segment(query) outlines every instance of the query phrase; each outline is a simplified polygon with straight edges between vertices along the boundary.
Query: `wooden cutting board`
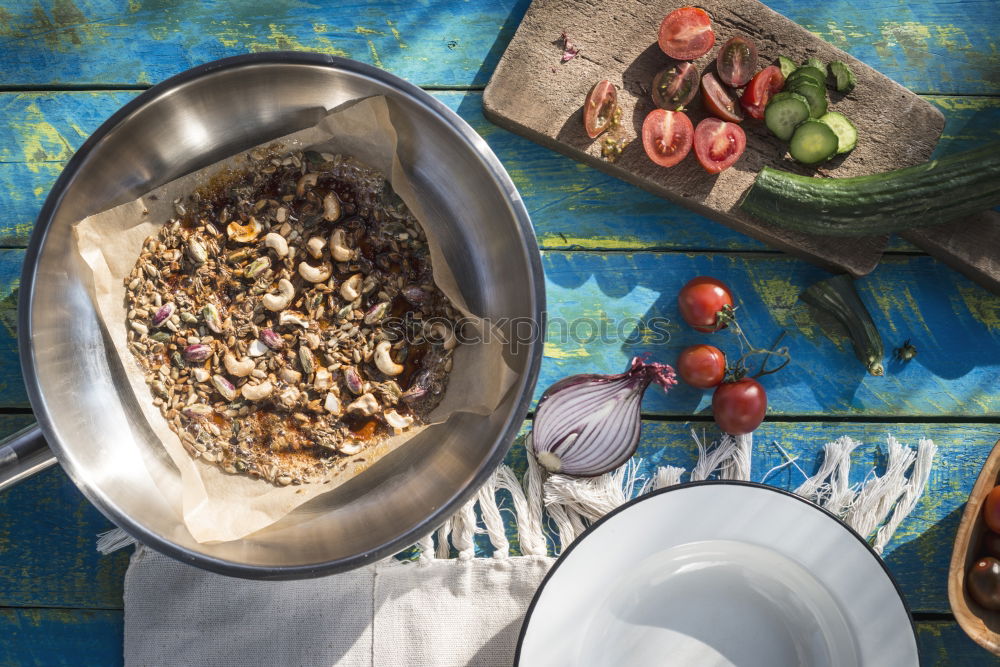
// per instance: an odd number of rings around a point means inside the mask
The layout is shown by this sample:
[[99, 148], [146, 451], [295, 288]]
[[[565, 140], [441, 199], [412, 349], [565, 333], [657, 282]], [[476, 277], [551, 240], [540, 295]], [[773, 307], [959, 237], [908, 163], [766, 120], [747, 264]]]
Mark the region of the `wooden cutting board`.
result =
[[[601, 157], [601, 138], [589, 140], [582, 126], [582, 106], [587, 93], [596, 80], [607, 79], [618, 86], [624, 136], [628, 141], [640, 136], [642, 120], [654, 107], [648, 93], [653, 76], [671, 62], [655, 43], [659, 24], [668, 12], [684, 4], [678, 0], [534, 0], [487, 86], [483, 102], [485, 115], [498, 125], [696, 211], [780, 249], [785, 250], [834, 271], [861, 276], [875, 269], [887, 237], [842, 238], [813, 236], [791, 232], [751, 218], [735, 207], [764, 164], [799, 173], [844, 177], [885, 171], [927, 161], [945, 125], [942, 113], [910, 91], [755, 0], [699, 0], [698, 5], [710, 13], [717, 40], [712, 50], [694, 63], [702, 74], [713, 65], [720, 45], [735, 34], [752, 38], [760, 54], [758, 69], [774, 62], [780, 53], [800, 62], [809, 56], [846, 62], [857, 76], [856, 90], [845, 96], [830, 90], [831, 109], [845, 114], [858, 126], [859, 138], [855, 150], [816, 169], [800, 166], [787, 155], [787, 143], [772, 136], [762, 122], [747, 118], [742, 124], [747, 136], [747, 149], [735, 166], [716, 176], [705, 173], [692, 153], [674, 168], [661, 168], [647, 159], [640, 139], [630, 142], [615, 163]], [[581, 50], [577, 57], [563, 64], [561, 36], [564, 30]], [[699, 95], [688, 113], [695, 125], [706, 116]]]

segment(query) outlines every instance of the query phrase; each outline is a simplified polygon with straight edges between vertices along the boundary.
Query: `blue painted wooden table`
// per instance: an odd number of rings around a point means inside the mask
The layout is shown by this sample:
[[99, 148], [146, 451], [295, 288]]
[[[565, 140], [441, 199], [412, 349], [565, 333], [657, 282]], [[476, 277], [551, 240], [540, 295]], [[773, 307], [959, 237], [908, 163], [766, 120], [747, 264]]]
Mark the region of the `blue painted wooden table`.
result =
[[[386, 69], [430, 90], [481, 133], [507, 168], [525, 198], [542, 244], [551, 321], [539, 389], [570, 372], [619, 372], [632, 354], [645, 351], [668, 362], [697, 336], [677, 324], [675, 292], [692, 275], [711, 273], [734, 287], [751, 338], [769, 342], [783, 329], [795, 360], [786, 372], [767, 378], [771, 414], [755, 438], [755, 479], [780, 460], [771, 442], [778, 441], [810, 469], [823, 442], [845, 433], [866, 442], [854, 457], [858, 474], [882, 463], [881, 446], [888, 431], [909, 445], [928, 435], [941, 447], [927, 492], [890, 544], [885, 557], [915, 614], [923, 665], [1000, 664], [964, 636], [949, 613], [945, 578], [952, 540], [966, 496], [1000, 428], [1000, 299], [897, 239], [879, 268], [858, 285], [890, 349], [910, 338], [920, 350], [910, 365], [890, 364], [885, 378], [864, 376], [843, 337], [828, 338], [797, 301], [797, 294], [824, 272], [490, 125], [481, 115], [481, 92], [528, 5], [528, 0], [326, 2], [185, 0], [0, 0], [0, 252], [0, 432], [9, 433], [32, 420], [16, 355], [15, 307], [23, 249], [40, 206], [68, 157], [101, 122], [137, 92], [188, 67], [227, 55], [279, 49], [310, 50], [352, 57]], [[56, 467], [0, 496], [0, 665], [115, 664], [122, 661], [122, 580], [128, 554], [98, 557], [94, 537], [110, 527]], [[942, 110], [948, 119], [938, 156], [1000, 136], [1000, 13], [994, 0], [892, 0], [872, 5], [844, 0], [767, 0], [768, 5], [917, 92]], [[642, 456], [690, 467], [696, 455], [686, 431], [693, 425], [711, 429], [707, 397], [688, 389], [646, 399]], [[666, 317], [669, 343], [654, 343], [632, 336], [635, 318]], [[582, 319], [626, 325], [605, 336], [562, 330], [560, 323]], [[768, 482], [792, 487], [801, 480], [788, 471]], [[517, 449], [508, 461], [519, 466]]]

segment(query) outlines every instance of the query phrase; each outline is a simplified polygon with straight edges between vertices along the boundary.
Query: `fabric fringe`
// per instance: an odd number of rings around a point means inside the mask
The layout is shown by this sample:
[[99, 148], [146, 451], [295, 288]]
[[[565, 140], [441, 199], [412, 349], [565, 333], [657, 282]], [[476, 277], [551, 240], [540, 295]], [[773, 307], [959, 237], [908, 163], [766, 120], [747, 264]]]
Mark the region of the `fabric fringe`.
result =
[[[486, 534], [493, 547], [493, 558], [508, 558], [510, 549], [502, 512], [511, 513], [521, 554], [540, 556], [549, 555], [549, 541], [556, 555], [565, 550], [589, 525], [636, 496], [679, 484], [686, 470], [679, 466], [657, 466], [648, 478], [642, 477], [643, 461], [634, 458], [612, 472], [594, 478], [577, 478], [544, 472], [533, 457], [529, 435], [526, 441], [527, 469], [521, 481], [508, 465], [500, 465], [472, 499], [436, 530], [415, 543], [419, 564], [450, 557], [454, 547], [460, 561], [475, 558], [475, 535]], [[873, 548], [880, 554], [904, 519], [912, 512], [926, 487], [938, 447], [929, 439], [920, 439], [917, 450], [900, 444], [890, 433], [886, 441], [886, 467], [881, 477], [872, 470], [860, 484], [850, 484], [851, 454], [862, 444], [846, 435], [824, 445], [822, 462], [815, 474], [805, 480], [793, 491], [832, 512], [873, 544]], [[691, 434], [698, 451], [698, 459], [689, 476], [689, 481], [707, 480], [714, 475], [718, 479], [750, 480], [753, 434], [738, 436], [725, 435], [711, 443], [692, 429]], [[97, 548], [102, 555], [135, 543], [134, 539], [119, 528], [98, 535]], [[786, 461], [767, 472], [762, 479], [797, 460], [774, 442]], [[509, 493], [512, 507], [505, 507], [497, 495], [501, 490]], [[546, 535], [546, 519], [550, 529]]]
[[136, 540], [124, 530], [120, 528], [116, 528], [99, 534], [96, 544], [96, 548], [99, 553], [103, 555], [107, 555], [122, 548], [136, 544]]

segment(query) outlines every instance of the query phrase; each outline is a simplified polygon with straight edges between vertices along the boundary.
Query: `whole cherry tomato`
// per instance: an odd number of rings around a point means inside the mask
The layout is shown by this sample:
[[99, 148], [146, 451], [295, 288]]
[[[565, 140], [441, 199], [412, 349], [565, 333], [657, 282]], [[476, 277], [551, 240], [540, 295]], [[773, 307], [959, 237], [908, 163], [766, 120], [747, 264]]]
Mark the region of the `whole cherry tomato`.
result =
[[981, 539], [980, 550], [979, 550], [982, 555], [992, 556], [996, 558], [1000, 559], [1000, 535], [992, 531], [984, 531]]
[[1000, 610], [1000, 561], [992, 557], [984, 557], [977, 560], [970, 569], [967, 576], [967, 587], [972, 598], [985, 608], [993, 610]]
[[682, 379], [689, 384], [697, 388], [706, 389], [718, 386], [724, 378], [726, 367], [726, 358], [724, 354], [719, 348], [705, 344], [700, 344], [685, 348], [679, 355], [677, 363], [677, 370]]
[[724, 383], [718, 386], [713, 394], [712, 405], [714, 420], [723, 432], [733, 435], [740, 435], [749, 433], [755, 430], [763, 420], [766, 413], [767, 403], [766, 393], [762, 385], [752, 378], [744, 378], [734, 382]]
[[680, 291], [678, 297], [678, 302], [680, 313], [684, 321], [697, 330], [703, 332], [713, 332], [726, 326], [718, 322], [717, 313], [725, 307], [733, 305], [732, 295], [727, 285], [717, 279], [706, 276], [698, 276], [689, 281]]
[[995, 532], [1000, 533], [1000, 486], [995, 486], [987, 496], [983, 504], [983, 517], [985, 522], [990, 529]]

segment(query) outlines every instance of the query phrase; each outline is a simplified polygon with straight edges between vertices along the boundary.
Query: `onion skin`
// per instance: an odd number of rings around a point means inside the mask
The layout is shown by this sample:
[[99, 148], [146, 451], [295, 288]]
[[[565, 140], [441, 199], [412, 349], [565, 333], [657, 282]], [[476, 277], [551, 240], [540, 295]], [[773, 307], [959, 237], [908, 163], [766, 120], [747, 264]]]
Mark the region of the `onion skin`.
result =
[[617, 375], [583, 374], [567, 377], [555, 383], [544, 392], [539, 402], [532, 430], [532, 449], [540, 465], [549, 472], [582, 477], [592, 477], [614, 470], [630, 458], [638, 447], [641, 425], [640, 407], [643, 394], [653, 381], [667, 391], [677, 382], [673, 368], [668, 365], [651, 362], [635, 357], [626, 371]]

